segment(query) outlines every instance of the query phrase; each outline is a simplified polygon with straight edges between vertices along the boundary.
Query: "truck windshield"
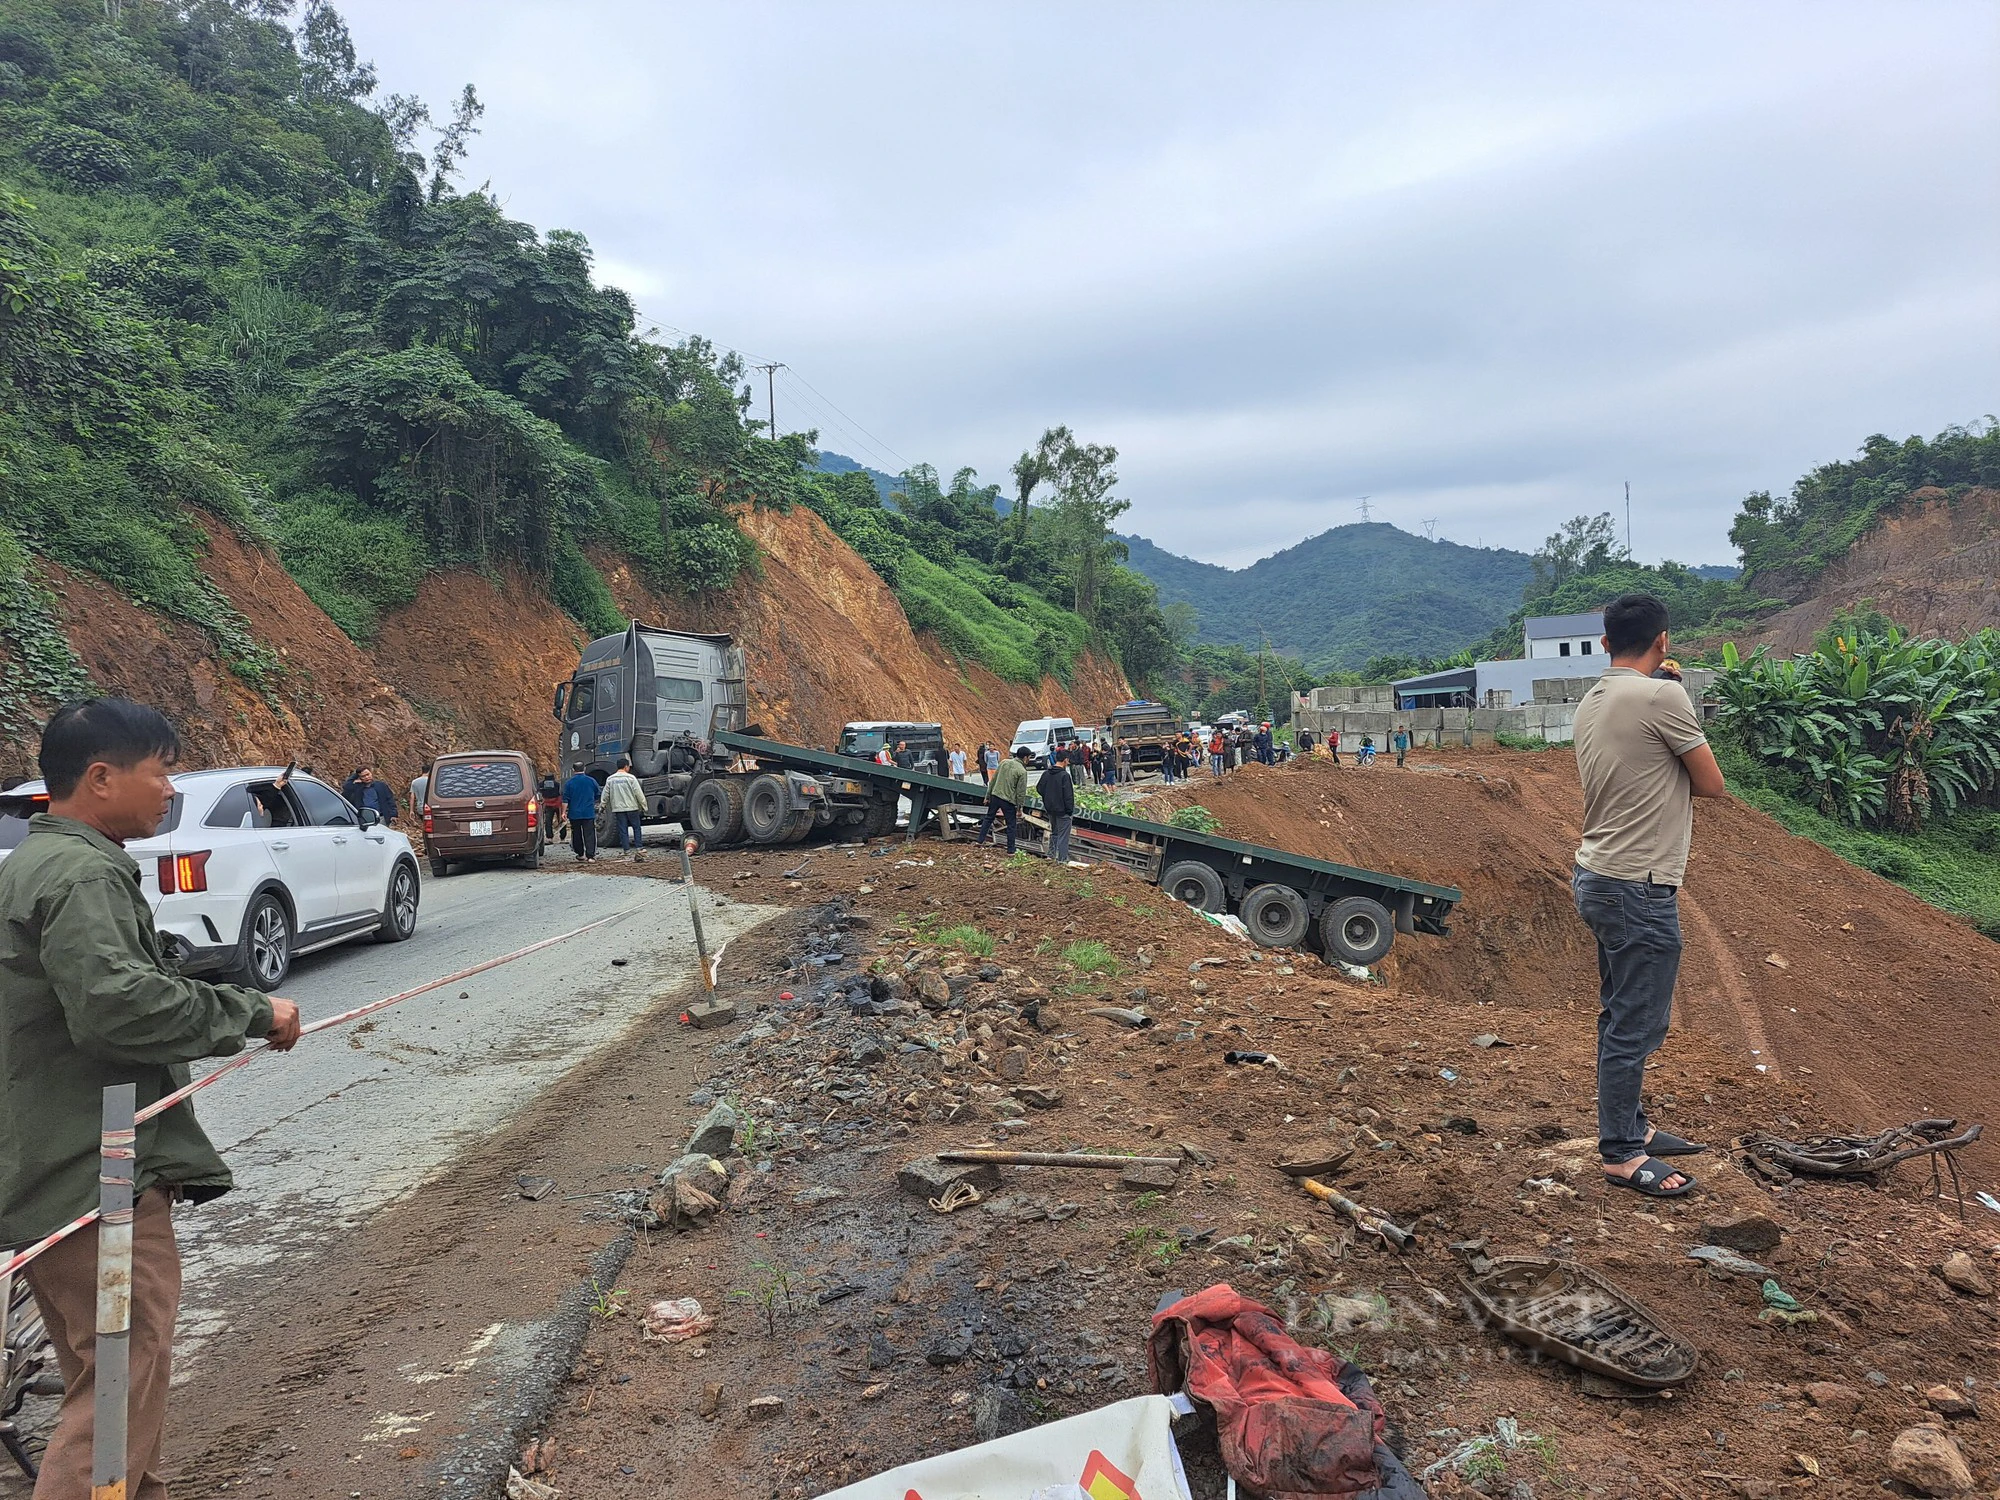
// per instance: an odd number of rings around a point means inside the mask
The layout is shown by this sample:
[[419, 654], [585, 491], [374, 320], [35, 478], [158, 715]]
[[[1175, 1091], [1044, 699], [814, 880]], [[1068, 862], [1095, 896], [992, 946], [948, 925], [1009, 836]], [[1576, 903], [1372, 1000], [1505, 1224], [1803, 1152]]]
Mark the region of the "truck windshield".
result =
[[839, 752], [844, 754], [871, 756], [883, 747], [887, 739], [886, 731], [879, 729], [864, 730], [850, 729], [843, 732], [839, 745]]
[[582, 679], [577, 681], [569, 698], [569, 716], [572, 720], [587, 719], [592, 715], [594, 708], [594, 679]]

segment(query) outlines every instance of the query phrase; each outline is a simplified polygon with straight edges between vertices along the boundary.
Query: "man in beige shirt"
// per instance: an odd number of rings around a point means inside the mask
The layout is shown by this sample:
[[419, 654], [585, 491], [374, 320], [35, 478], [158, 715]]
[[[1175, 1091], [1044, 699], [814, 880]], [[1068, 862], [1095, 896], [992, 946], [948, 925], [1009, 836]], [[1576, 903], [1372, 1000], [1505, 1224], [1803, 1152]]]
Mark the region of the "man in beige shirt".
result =
[[1572, 881], [1574, 903], [1597, 940], [1600, 977], [1598, 1096], [1600, 1151], [1608, 1183], [1655, 1197], [1679, 1197], [1693, 1190], [1696, 1179], [1658, 1159], [1707, 1149], [1648, 1125], [1640, 1099], [1644, 1064], [1665, 1042], [1682, 948], [1677, 902], [1692, 833], [1692, 798], [1725, 795], [1724, 780], [1681, 682], [1653, 675], [1668, 655], [1667, 610], [1657, 598], [1638, 594], [1622, 596], [1605, 608], [1603, 641], [1612, 663], [1579, 704], [1573, 737], [1584, 796], [1584, 830]]

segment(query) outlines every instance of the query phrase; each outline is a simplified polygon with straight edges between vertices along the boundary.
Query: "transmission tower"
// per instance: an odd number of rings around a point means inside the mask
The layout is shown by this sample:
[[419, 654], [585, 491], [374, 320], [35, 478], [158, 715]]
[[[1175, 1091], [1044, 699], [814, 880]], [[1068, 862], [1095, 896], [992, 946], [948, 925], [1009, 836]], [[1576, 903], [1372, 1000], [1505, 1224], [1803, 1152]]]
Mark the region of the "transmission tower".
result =
[[1436, 528], [1439, 521], [1435, 518], [1421, 522], [1424, 529], [1427, 541], [1436, 541]]
[[1369, 522], [1371, 514], [1370, 496], [1365, 495], [1359, 498], [1358, 504], [1364, 523]]

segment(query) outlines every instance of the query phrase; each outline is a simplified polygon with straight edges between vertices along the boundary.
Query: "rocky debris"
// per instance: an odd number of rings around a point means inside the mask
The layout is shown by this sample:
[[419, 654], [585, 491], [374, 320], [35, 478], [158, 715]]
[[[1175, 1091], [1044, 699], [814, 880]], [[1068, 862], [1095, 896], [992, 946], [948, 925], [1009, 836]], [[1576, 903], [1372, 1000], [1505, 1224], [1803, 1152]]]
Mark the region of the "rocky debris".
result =
[[1737, 1275], [1760, 1281], [1772, 1278], [1775, 1272], [1760, 1263], [1746, 1258], [1725, 1247], [1717, 1245], [1701, 1245], [1688, 1250], [1689, 1257], [1703, 1262], [1717, 1275]]
[[1054, 1109], [1061, 1104], [1063, 1097], [1061, 1090], [1053, 1087], [1022, 1084], [1015, 1087], [1010, 1091], [1013, 1097], [1031, 1109], [1042, 1110]]
[[1277, 1169], [1292, 1178], [1324, 1177], [1333, 1174], [1353, 1156], [1355, 1148], [1352, 1143], [1323, 1142], [1293, 1148], [1292, 1159], [1280, 1162]]
[[917, 996], [921, 1003], [929, 1010], [941, 1010], [951, 1006], [952, 996], [948, 982], [941, 972], [926, 969], [920, 973], [917, 983]]
[[505, 1493], [507, 1500], [557, 1500], [559, 1492], [555, 1487], [528, 1478], [510, 1466], [506, 1482]]
[[1024, 1430], [1034, 1424], [1034, 1418], [1020, 1397], [1004, 1386], [986, 1384], [975, 1394], [972, 1409], [972, 1419], [976, 1442], [986, 1442]]
[[1816, 1407], [1840, 1415], [1852, 1415], [1858, 1413], [1865, 1404], [1866, 1398], [1862, 1392], [1840, 1383], [1822, 1381], [1807, 1384], [1802, 1388], [1804, 1396]]
[[1892, 1442], [1888, 1460], [1890, 1473], [1896, 1479], [1925, 1496], [1948, 1497], [1964, 1494], [1972, 1488], [1973, 1479], [1969, 1466], [1953, 1439], [1935, 1427], [1918, 1426], [1902, 1430]]
[[531, 1201], [539, 1201], [550, 1193], [556, 1185], [553, 1178], [524, 1174], [517, 1176], [516, 1180], [518, 1192], [522, 1198]]
[[942, 1368], [959, 1364], [971, 1356], [974, 1348], [974, 1335], [970, 1328], [959, 1328], [937, 1335], [927, 1346], [924, 1353], [925, 1361], [934, 1367]]
[[1028, 1064], [1028, 1053], [1025, 1047], [1017, 1045], [1008, 1048], [1001, 1054], [998, 1065], [998, 1070], [1001, 1076], [1010, 1081], [1019, 1081], [1025, 1077]]
[[901, 1352], [894, 1347], [879, 1330], [871, 1332], [866, 1360], [867, 1368], [871, 1370], [879, 1370], [891, 1368], [901, 1357]]
[[1968, 1392], [1948, 1384], [1940, 1383], [1929, 1388], [1925, 1393], [1926, 1404], [1940, 1415], [1953, 1420], [1976, 1420], [1980, 1414], [1975, 1398]]
[[898, 1187], [903, 1191], [928, 1201], [942, 1198], [954, 1186], [963, 1183], [982, 1189], [1000, 1186], [1001, 1175], [997, 1167], [987, 1163], [945, 1164], [935, 1156], [925, 1156], [906, 1162], [897, 1172]]
[[728, 1102], [718, 1101], [709, 1110], [690, 1136], [683, 1155], [717, 1158], [728, 1156], [734, 1148], [735, 1137], [741, 1122], [737, 1112]]
[[1765, 1215], [1753, 1212], [1736, 1212], [1710, 1218], [1703, 1223], [1703, 1235], [1706, 1243], [1720, 1246], [1749, 1255], [1766, 1254], [1779, 1246], [1783, 1239], [1783, 1230], [1775, 1221]]
[[1949, 1255], [1939, 1268], [1940, 1274], [1947, 1285], [1961, 1294], [1977, 1297], [1990, 1297], [1994, 1294], [1991, 1284], [1972, 1256], [1962, 1250]]
[[630, 1216], [648, 1228], [689, 1229], [706, 1222], [719, 1212], [729, 1187], [729, 1170], [713, 1156], [691, 1152], [678, 1159], [661, 1174], [657, 1187], [646, 1200], [643, 1213]]
[[747, 1403], [746, 1414], [753, 1421], [766, 1421], [775, 1419], [784, 1413], [786, 1404], [784, 1398], [774, 1395], [764, 1395], [752, 1399]]
[[1119, 1186], [1136, 1191], [1172, 1191], [1178, 1184], [1177, 1168], [1136, 1162], [1121, 1173]]
[[713, 1382], [704, 1386], [697, 1408], [699, 1416], [706, 1419], [713, 1419], [719, 1413], [724, 1387], [720, 1382]]

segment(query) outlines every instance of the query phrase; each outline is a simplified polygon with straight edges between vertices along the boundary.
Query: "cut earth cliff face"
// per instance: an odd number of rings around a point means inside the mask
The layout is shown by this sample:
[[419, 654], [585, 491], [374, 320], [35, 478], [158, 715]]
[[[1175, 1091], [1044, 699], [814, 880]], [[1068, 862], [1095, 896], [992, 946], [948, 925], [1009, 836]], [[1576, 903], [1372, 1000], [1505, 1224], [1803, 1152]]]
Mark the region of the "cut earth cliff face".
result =
[[[384, 616], [372, 646], [353, 643], [312, 601], [273, 555], [204, 517], [207, 545], [200, 566], [280, 668], [262, 689], [233, 672], [207, 632], [138, 605], [98, 578], [44, 563], [39, 570], [70, 648], [100, 688], [161, 707], [182, 730], [185, 766], [302, 762], [336, 782], [360, 763], [372, 763], [399, 792], [442, 749], [518, 748], [551, 765], [556, 741], [551, 692], [572, 670], [588, 635], [521, 569], [446, 572], [426, 578], [412, 604]], [[742, 524], [764, 552], [762, 568], [711, 600], [657, 596], [619, 557], [597, 557], [620, 607], [648, 624], [734, 634], [749, 655], [751, 717], [775, 737], [831, 746], [845, 721], [872, 718], [942, 722], [952, 745], [1006, 744], [1019, 720], [1051, 714], [1097, 723], [1132, 693], [1114, 664], [1092, 655], [1078, 661], [1070, 687], [1049, 678], [1037, 686], [1004, 681], [913, 631], [893, 594], [874, 571], [809, 511], [751, 512]], [[21, 716], [0, 726], [0, 774], [32, 777], [39, 725]]]

